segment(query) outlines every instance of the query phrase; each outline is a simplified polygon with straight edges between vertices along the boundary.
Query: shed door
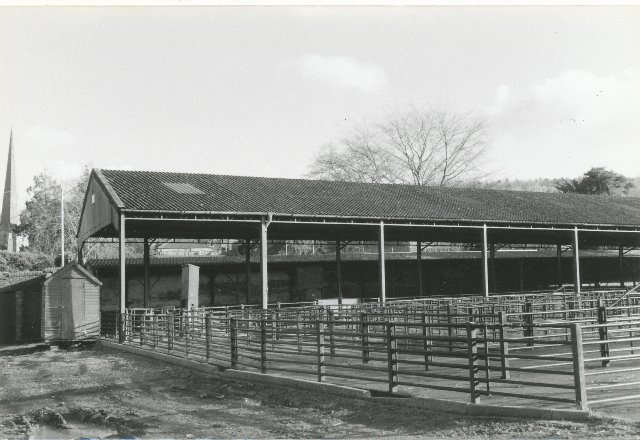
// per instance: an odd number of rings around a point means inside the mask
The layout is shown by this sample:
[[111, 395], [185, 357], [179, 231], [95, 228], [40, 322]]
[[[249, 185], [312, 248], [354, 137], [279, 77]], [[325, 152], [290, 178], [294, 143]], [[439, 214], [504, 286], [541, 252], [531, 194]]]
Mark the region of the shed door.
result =
[[63, 309], [61, 327], [61, 338], [67, 340], [76, 339], [80, 334], [85, 322], [85, 315], [84, 317], [85, 307], [84, 286], [85, 280], [81, 279], [66, 278], [62, 280], [62, 290], [61, 292], [63, 305]]

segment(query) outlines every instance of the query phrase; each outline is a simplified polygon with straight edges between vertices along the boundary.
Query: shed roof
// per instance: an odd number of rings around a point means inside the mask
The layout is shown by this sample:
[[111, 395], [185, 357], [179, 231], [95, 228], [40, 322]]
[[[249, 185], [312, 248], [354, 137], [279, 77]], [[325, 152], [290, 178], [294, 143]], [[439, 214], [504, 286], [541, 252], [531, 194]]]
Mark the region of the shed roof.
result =
[[24, 280], [24, 279], [16, 283], [5, 286], [0, 289], [0, 294], [11, 292], [13, 292], [27, 288], [33, 285], [41, 285], [47, 278], [49, 274], [44, 274], [40, 275], [36, 275], [29, 279]]
[[479, 223], [483, 222], [517, 224], [619, 226], [640, 227], [640, 198], [514, 191], [472, 188], [363, 183], [203, 174], [113, 170], [94, 170], [119, 208], [126, 211], [156, 211], [182, 213], [273, 213], [277, 215], [343, 217], [389, 220], [404, 219], [431, 221], [455, 221]]

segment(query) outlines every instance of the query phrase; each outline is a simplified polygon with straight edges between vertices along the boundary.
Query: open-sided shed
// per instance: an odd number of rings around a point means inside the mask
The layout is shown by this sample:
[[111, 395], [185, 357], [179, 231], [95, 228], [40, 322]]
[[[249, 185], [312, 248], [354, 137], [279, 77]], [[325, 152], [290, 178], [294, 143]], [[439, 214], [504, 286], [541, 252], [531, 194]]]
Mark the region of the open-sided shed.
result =
[[0, 299], [2, 306], [2, 325], [0, 329], [0, 343], [10, 343], [44, 340], [45, 341], [70, 341], [97, 338], [100, 333], [100, 290], [101, 282], [80, 265], [70, 264], [52, 274], [41, 275], [0, 289]]
[[[156, 238], [234, 238], [259, 243], [263, 309], [268, 303], [267, 239], [311, 239], [335, 241], [338, 278], [338, 296], [340, 300], [340, 247], [349, 240], [365, 240], [378, 242], [378, 297], [385, 302], [385, 241], [413, 241], [418, 243], [417, 263], [420, 268], [422, 244], [433, 242], [477, 243], [482, 254], [482, 293], [489, 296], [490, 260], [496, 245], [533, 243], [556, 245], [560, 257], [563, 246], [570, 246], [573, 254], [573, 278], [576, 291], [580, 290], [579, 246], [617, 246], [622, 259], [625, 249], [640, 246], [640, 198], [631, 198], [507, 191], [471, 188], [451, 188], [399, 185], [177, 173], [106, 170], [92, 171], [78, 230], [80, 262], [84, 243], [92, 237], [118, 237], [120, 249], [120, 310], [124, 312], [126, 239], [143, 239], [145, 252], [145, 298], [148, 292], [149, 240]], [[420, 279], [417, 296], [421, 295], [423, 283]]]

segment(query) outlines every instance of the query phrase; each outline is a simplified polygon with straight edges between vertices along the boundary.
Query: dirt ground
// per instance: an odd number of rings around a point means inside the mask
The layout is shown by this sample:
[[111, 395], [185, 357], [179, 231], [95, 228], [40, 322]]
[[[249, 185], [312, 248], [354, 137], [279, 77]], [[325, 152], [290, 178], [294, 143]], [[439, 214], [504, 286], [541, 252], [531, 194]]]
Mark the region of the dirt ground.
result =
[[77, 438], [81, 437], [142, 438], [364, 438], [390, 437], [438, 439], [443, 438], [482, 439], [542, 438], [567, 439], [590, 438], [640, 438], [640, 423], [613, 419], [581, 423], [469, 417], [393, 407], [366, 401], [355, 400], [272, 386], [228, 381], [143, 357], [97, 347], [80, 347], [41, 349], [31, 346], [19, 350], [15, 347], [0, 348], [0, 438]]

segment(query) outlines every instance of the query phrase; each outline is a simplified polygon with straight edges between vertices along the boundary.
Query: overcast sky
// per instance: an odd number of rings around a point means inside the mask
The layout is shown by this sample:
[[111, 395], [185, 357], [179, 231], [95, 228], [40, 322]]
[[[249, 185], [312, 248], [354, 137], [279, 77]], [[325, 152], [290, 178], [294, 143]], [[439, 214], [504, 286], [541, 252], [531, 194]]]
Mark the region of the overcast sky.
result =
[[186, 7], [0, 8], [0, 173], [4, 173], [9, 131], [13, 128], [21, 206], [33, 176], [45, 168], [60, 178], [76, 177], [85, 163], [97, 167], [295, 177], [302, 177], [321, 144], [348, 134], [352, 128], [410, 108], [445, 107], [454, 112], [472, 112], [490, 119], [489, 160], [501, 178], [575, 177], [593, 166], [604, 166], [629, 176], [640, 176], [640, 7], [450, 7]]

